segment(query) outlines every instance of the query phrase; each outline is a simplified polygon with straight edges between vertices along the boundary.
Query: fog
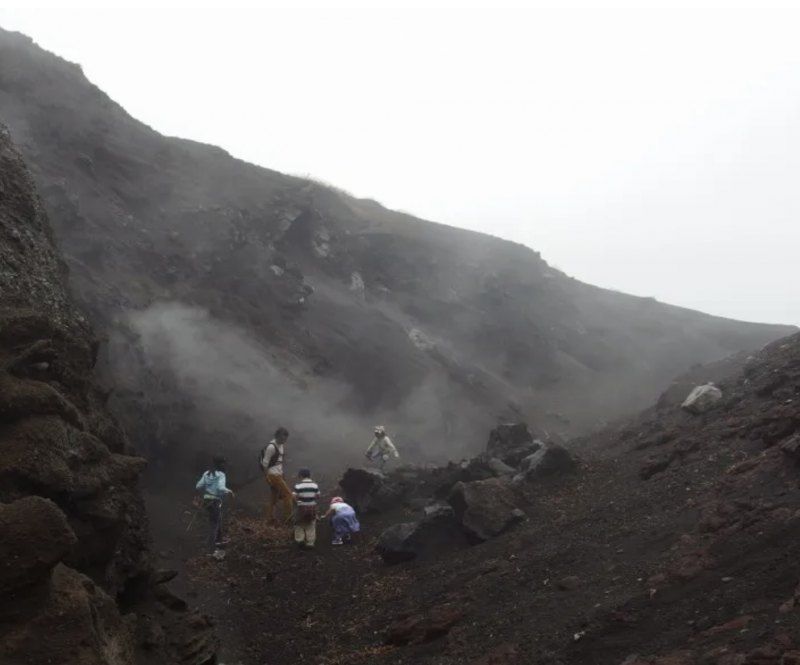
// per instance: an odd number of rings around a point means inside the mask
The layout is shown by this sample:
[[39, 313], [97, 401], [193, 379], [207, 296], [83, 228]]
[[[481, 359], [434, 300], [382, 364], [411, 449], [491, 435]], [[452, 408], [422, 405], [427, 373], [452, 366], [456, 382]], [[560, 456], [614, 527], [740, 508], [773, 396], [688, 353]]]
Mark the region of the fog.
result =
[[43, 46], [82, 65], [88, 77], [135, 116], [162, 132], [220, 145], [238, 157], [285, 172], [309, 174], [353, 192], [430, 219], [491, 233], [527, 244], [559, 268], [584, 281], [725, 316], [769, 322], [800, 323], [796, 254], [800, 239], [800, 191], [796, 186], [800, 163], [800, 51], [798, 13], [761, 10], [490, 10], [204, 9], [89, 10], [0, 10], [0, 25], [28, 33]]
[[[441, 378], [430, 377], [379, 422], [370, 420], [381, 415], [355, 412], [348, 404], [353, 387], [311, 373], [297, 374], [302, 365], [264, 346], [239, 327], [213, 318], [205, 309], [176, 302], [161, 302], [143, 310], [128, 312], [127, 323], [137, 336], [137, 345], [143, 353], [144, 367], [171, 385], [167, 392], [189, 402], [192, 415], [189, 419], [172, 408], [169, 420], [190, 423], [189, 430], [197, 439], [190, 448], [204, 452], [210, 445], [240, 460], [252, 462], [278, 426], [286, 426], [292, 432], [290, 461], [294, 467], [306, 465], [328, 469], [359, 461], [371, 439], [373, 425], [384, 424], [400, 449], [401, 457], [419, 462], [447, 460], [483, 445], [487, 426], [475, 428], [469, 416], [462, 417], [456, 426], [443, 420], [451, 410], [447, 399], [453, 388], [441, 384]], [[132, 359], [115, 344], [113, 363], [116, 385], [138, 390], [140, 362]], [[149, 398], [158, 399], [158, 390], [149, 387]], [[450, 439], [440, 436], [445, 430], [454, 432]], [[167, 441], [163, 444], [181, 444], [185, 441]]]

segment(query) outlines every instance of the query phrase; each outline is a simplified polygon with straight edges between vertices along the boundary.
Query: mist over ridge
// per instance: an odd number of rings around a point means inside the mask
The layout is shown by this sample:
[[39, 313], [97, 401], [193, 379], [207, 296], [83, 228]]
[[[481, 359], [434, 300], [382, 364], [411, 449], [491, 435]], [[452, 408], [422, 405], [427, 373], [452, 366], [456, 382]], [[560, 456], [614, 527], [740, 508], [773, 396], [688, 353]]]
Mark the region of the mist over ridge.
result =
[[[296, 420], [299, 434], [308, 422], [308, 440], [334, 451], [357, 449], [374, 423], [385, 424], [400, 435], [412, 457], [458, 458], [481, 446], [485, 429], [500, 421], [526, 419], [564, 437], [583, 432], [651, 403], [669, 381], [691, 365], [758, 347], [792, 329], [723, 319], [587, 285], [550, 266], [536, 251], [493, 237], [421, 220], [327, 186], [246, 164], [216, 147], [162, 136], [133, 118], [85, 78], [80, 68], [41, 49], [23, 35], [0, 32], [0, 114], [31, 165], [70, 271], [71, 288], [109, 344], [102, 348], [100, 367], [115, 390], [110, 398], [136, 445], [153, 459], [210, 450], [245, 421], [249, 448], [268, 437], [276, 421]], [[164, 310], [158, 303], [179, 303], [191, 309]], [[209, 334], [222, 336], [219, 344], [208, 344]], [[187, 324], [198, 328], [184, 339]]]

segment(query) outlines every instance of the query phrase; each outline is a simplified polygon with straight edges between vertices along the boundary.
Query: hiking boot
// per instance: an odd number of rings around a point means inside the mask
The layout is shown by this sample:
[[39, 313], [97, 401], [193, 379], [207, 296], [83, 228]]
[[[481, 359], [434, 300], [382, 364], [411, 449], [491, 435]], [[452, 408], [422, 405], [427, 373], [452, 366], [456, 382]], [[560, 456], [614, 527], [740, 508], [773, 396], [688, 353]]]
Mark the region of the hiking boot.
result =
[[224, 559], [225, 557], [225, 551], [221, 549], [217, 549], [212, 554], [213, 558], [220, 561]]
[[343, 540], [340, 538], [334, 538], [331, 544], [335, 546], [344, 544], [343, 543]]

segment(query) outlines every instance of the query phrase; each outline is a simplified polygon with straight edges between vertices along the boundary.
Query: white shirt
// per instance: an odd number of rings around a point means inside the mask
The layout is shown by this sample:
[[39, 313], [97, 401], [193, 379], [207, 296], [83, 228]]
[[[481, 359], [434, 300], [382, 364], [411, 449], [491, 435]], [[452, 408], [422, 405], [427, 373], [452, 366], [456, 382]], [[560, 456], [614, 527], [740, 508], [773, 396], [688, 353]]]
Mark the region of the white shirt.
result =
[[[268, 475], [283, 475], [283, 468], [284, 446], [283, 444], [278, 445], [275, 440], [272, 440], [266, 448], [262, 460], [262, 466]], [[274, 455], [277, 450], [278, 456], [276, 462], [273, 466], [269, 466], [269, 462]]]
[[382, 437], [375, 437], [367, 449], [366, 454], [370, 455], [375, 447], [383, 455], [389, 456], [390, 455], [396, 458], [399, 458], [399, 453], [391, 440], [386, 434]]

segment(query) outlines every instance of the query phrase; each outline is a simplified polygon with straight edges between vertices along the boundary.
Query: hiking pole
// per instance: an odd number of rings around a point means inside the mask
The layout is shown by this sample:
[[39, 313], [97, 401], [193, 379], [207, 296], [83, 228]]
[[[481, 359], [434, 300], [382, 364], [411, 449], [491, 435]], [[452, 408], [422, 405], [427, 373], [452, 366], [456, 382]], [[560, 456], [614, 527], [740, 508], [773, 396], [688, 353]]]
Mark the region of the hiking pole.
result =
[[[185, 532], [189, 531], [193, 525], [198, 513], [200, 510], [200, 506], [196, 497], [192, 502], [193, 509], [190, 520], [186, 528]], [[184, 511], [184, 515], [187, 511]]]
[[191, 528], [195, 520], [197, 515], [197, 511], [195, 510], [192, 515], [190, 520], [189, 523], [186, 528], [186, 532], [188, 532]]

